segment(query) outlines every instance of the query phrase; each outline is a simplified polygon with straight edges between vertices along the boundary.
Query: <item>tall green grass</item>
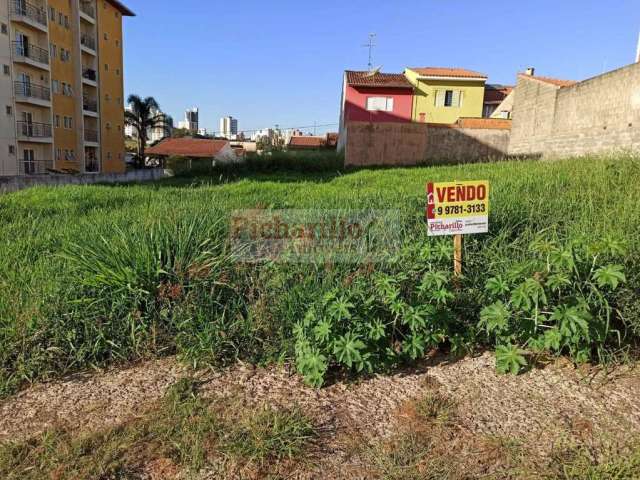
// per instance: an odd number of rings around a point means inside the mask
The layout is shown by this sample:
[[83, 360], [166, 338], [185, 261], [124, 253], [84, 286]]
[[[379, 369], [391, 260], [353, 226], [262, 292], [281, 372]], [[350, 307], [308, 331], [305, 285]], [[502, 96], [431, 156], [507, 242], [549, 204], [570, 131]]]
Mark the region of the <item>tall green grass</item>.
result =
[[533, 239], [547, 236], [566, 243], [576, 240], [595, 242], [609, 236], [625, 242], [627, 255], [616, 260], [625, 266], [628, 280], [616, 305], [629, 328], [621, 331], [628, 340], [640, 331], [638, 299], [640, 164], [636, 158], [619, 156], [558, 161], [505, 162], [454, 166], [345, 171], [331, 162], [316, 171], [283, 168], [296, 157], [238, 171], [218, 171], [205, 175], [181, 177], [150, 184], [126, 186], [71, 186], [59, 188], [36, 188], [0, 197], [0, 393], [6, 394], [29, 382], [92, 366], [176, 352], [190, 362], [227, 363], [239, 357], [260, 363], [292, 358], [292, 325], [328, 290], [340, 286], [359, 266], [314, 264], [300, 265], [275, 264], [253, 265], [235, 262], [226, 242], [229, 211], [246, 208], [349, 209], [397, 209], [406, 245], [429, 242], [422, 219], [425, 201], [424, 186], [427, 181], [482, 179], [491, 181], [491, 234], [467, 237], [465, 244], [465, 270], [471, 290], [483, 286], [489, 274], [529, 258], [527, 246]]

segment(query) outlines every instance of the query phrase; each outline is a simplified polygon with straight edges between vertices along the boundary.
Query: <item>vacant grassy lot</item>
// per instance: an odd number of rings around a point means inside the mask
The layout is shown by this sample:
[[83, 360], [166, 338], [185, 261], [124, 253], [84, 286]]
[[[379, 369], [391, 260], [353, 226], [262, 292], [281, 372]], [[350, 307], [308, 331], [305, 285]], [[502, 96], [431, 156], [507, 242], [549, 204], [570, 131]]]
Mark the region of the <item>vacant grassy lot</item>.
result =
[[[175, 353], [192, 363], [226, 364], [240, 358], [257, 363], [293, 359], [309, 383], [318, 385], [339, 368], [352, 372], [383, 370], [415, 359], [434, 346], [463, 351], [482, 345], [499, 346], [499, 369], [517, 371], [541, 354], [568, 354], [577, 361], [616, 359], [630, 348], [640, 332], [640, 310], [637, 288], [640, 255], [640, 162], [630, 157], [611, 157], [548, 162], [510, 162], [459, 166], [346, 172], [322, 171], [223, 172], [211, 176], [179, 178], [151, 185], [36, 188], [0, 197], [0, 394], [6, 394], [29, 382], [97, 365]], [[336, 264], [246, 264], [235, 261], [226, 241], [230, 210], [253, 209], [396, 209], [404, 246], [381, 264]], [[456, 287], [451, 283], [450, 240], [428, 240], [423, 222], [425, 181], [483, 179], [491, 181], [491, 234], [467, 238], [465, 277]]]

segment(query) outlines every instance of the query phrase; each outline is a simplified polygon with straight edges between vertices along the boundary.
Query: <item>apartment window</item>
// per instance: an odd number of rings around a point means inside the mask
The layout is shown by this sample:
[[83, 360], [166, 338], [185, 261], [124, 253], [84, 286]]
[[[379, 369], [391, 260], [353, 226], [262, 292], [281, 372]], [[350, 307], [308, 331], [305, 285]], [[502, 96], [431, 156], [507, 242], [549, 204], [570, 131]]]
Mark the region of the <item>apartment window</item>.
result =
[[56, 161], [57, 161], [61, 160], [62, 156], [62, 150], [59, 148], [56, 149], [55, 157]]
[[108, 39], [108, 34], [106, 31], [104, 34], [104, 40], [107, 41]]
[[57, 45], [56, 45], [52, 43], [50, 45], [50, 56], [53, 58], [57, 58]]
[[13, 145], [9, 145], [8, 150], [10, 155], [14, 155], [15, 153], [15, 146]]
[[60, 84], [58, 80], [53, 80], [52, 83], [52, 90], [54, 94], [58, 94], [60, 91]]
[[115, 43], [117, 48], [118, 47], [120, 46], [120, 41], [118, 40], [117, 39]]
[[109, 69], [109, 68], [108, 64], [105, 64], [105, 71], [108, 71]]
[[369, 111], [385, 111], [389, 112], [393, 111], [393, 106], [394, 102], [392, 97], [367, 97], [366, 108]]
[[458, 90], [437, 90], [435, 97], [435, 107], [452, 107], [457, 108], [462, 106], [463, 92]]
[[59, 12], [58, 15], [58, 22], [60, 26], [62, 26], [64, 22], [64, 17], [62, 12]]
[[54, 122], [55, 128], [60, 128], [60, 115], [56, 114], [54, 118]]
[[12, 114], [12, 106], [6, 106], [6, 114], [7, 116], [11, 116]]
[[55, 16], [55, 11], [54, 7], [49, 7], [49, 18], [51, 22], [55, 22], [56, 14]]
[[120, 74], [120, 69], [116, 69], [116, 75], [119, 76]]
[[69, 16], [65, 15], [64, 18], [64, 25], [66, 29], [69, 29], [70, 25], [69, 18]]
[[10, 69], [9, 65], [3, 65], [3, 71], [4, 75], [10, 75]]
[[8, 34], [8, 25], [4, 23], [2, 23], [0, 27], [0, 30], [2, 34]]

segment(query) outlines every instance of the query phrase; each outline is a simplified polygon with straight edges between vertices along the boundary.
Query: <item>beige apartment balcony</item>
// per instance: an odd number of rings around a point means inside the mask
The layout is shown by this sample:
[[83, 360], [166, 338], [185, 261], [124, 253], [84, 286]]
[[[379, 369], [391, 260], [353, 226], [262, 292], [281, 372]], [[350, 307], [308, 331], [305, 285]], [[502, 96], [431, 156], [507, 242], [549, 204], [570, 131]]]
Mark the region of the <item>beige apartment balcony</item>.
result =
[[46, 8], [28, 2], [24, 0], [10, 0], [10, 14], [13, 21], [21, 23], [37, 29], [46, 33], [48, 29], [48, 20]]
[[12, 41], [12, 49], [15, 62], [26, 64], [40, 69], [49, 70], [49, 51], [46, 49], [32, 44], [19, 41]]
[[51, 107], [51, 92], [49, 88], [45, 86], [34, 84], [29, 82], [15, 81], [14, 86], [15, 100], [20, 103], [24, 103], [46, 107]]
[[83, 111], [84, 115], [95, 117], [98, 117], [98, 103], [97, 99], [94, 99], [84, 95], [83, 100]]
[[19, 141], [23, 141], [35, 143], [52, 143], [52, 128], [51, 124], [33, 122], [23, 121], [17, 121], [17, 136]]
[[18, 159], [18, 171], [20, 175], [41, 175], [48, 174], [54, 167], [54, 160], [28, 159]]

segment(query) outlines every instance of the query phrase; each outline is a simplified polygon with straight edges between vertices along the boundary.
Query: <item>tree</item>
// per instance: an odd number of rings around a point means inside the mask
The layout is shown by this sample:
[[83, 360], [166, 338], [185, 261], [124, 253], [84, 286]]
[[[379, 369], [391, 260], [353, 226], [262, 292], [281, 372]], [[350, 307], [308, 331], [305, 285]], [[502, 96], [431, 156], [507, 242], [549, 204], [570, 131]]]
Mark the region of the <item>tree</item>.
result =
[[137, 95], [130, 95], [127, 101], [130, 107], [125, 112], [125, 123], [133, 127], [137, 133], [137, 157], [136, 164], [138, 168], [144, 167], [145, 154], [145, 150], [148, 140], [148, 132], [154, 129], [163, 129], [168, 136], [170, 134], [172, 126], [172, 118], [160, 112], [159, 105], [153, 97], [142, 98]]

